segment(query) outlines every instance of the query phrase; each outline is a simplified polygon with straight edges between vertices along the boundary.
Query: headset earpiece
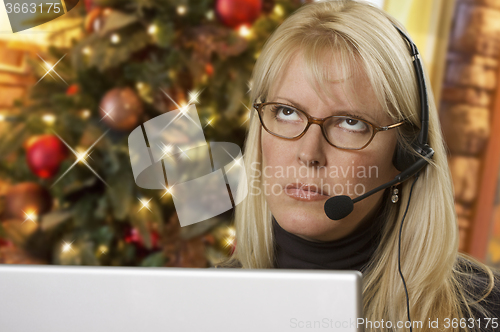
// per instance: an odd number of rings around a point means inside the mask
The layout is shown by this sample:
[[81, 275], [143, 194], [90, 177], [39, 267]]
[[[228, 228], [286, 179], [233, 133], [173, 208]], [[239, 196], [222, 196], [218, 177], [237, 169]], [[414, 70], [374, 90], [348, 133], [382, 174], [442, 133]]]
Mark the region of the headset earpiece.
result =
[[413, 154], [409, 153], [410, 152], [406, 149], [398, 142], [393, 156], [393, 164], [398, 171], [403, 172], [416, 162], [419, 158]]

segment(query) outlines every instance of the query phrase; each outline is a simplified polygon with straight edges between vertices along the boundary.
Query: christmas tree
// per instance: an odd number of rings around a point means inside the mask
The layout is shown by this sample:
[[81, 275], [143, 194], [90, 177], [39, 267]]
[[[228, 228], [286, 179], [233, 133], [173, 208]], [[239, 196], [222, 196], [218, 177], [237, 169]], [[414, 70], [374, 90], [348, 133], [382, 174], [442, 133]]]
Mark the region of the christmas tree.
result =
[[48, 47], [49, 52], [31, 60], [38, 79], [28, 98], [17, 102], [19, 113], [2, 118], [8, 124], [0, 142], [0, 178], [9, 183], [0, 208], [0, 263], [37, 263], [55, 264], [208, 267], [227, 256], [234, 248], [233, 210], [197, 224], [181, 227], [169, 191], [143, 190], [134, 183], [126, 139], [132, 130], [149, 119], [189, 104], [195, 104], [207, 141], [232, 142], [242, 147], [250, 113], [248, 95], [253, 66], [265, 41], [284, 19], [302, 5], [302, 1], [220, 0], [183, 1], [179, 0], [88, 0], [71, 11], [71, 15], [81, 17], [82, 37], [67, 49]]

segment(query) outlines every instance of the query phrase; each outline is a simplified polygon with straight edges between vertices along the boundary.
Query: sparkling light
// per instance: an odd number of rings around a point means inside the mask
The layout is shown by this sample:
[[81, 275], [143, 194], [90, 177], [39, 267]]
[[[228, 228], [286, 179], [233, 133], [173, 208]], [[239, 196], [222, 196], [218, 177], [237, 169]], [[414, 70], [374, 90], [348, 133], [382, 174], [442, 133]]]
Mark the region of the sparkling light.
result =
[[106, 254], [108, 251], [108, 247], [104, 245], [100, 245], [98, 248], [98, 251], [102, 254]]
[[23, 211], [23, 212], [26, 216], [25, 220], [22, 223], [26, 222], [28, 220], [33, 222], [36, 223], [36, 221], [38, 218], [38, 217], [35, 210], [34, 209], [30, 209], [27, 211]]
[[195, 91], [190, 91], [188, 94], [189, 99], [190, 99], [188, 103], [190, 104], [193, 103], [199, 103], [199, 102], [198, 98], [201, 93], [201, 91], [199, 91], [193, 90]]
[[231, 154], [224, 148], [222, 147], [223, 150], [232, 158], [234, 162], [232, 166], [226, 171], [226, 175], [234, 166], [242, 166], [241, 163], [243, 157], [241, 157], [237, 159], [233, 158]]
[[87, 154], [87, 150], [86, 152], [83, 148], [79, 147], [77, 147], [76, 150], [77, 154], [76, 154], [78, 163], [79, 162], [82, 162], [86, 160], [89, 156], [90, 158], [90, 154]]
[[[190, 100], [188, 104], [184, 104], [184, 103], [185, 102], [181, 101], [182, 106], [178, 104], [175, 100], [173, 100], [171, 96], [163, 90], [161, 90], [172, 102], [179, 109], [179, 113], [166, 125], [162, 128], [162, 131], [166, 129], [171, 123], [176, 121], [179, 117], [185, 116], [192, 122], [197, 126], [199, 126], [197, 122], [189, 116], [188, 112], [190, 104], [191, 104], [192, 100]], [[200, 91], [195, 93], [196, 97], [200, 94], [203, 90]]]
[[179, 5], [177, 8], [177, 13], [182, 16], [183, 15], [187, 12], [187, 10], [186, 6], [182, 5]]
[[109, 129], [101, 135], [88, 149], [83, 152], [79, 152], [74, 149], [55, 132], [54, 133], [68, 148], [77, 158], [75, 162], [52, 184], [51, 188], [61, 180], [77, 163], [81, 162], [100, 180], [107, 186], [109, 186], [95, 170], [90, 166], [86, 160], [86, 156], [90, 155], [90, 152], [95, 145], [108, 133], [110, 129]]
[[234, 241], [235, 239], [231, 237], [229, 237], [225, 239], [225, 247], [229, 247], [234, 245]]
[[1, 114], [0, 115], [0, 122], [6, 121], [5, 120], [5, 115]]
[[215, 115], [213, 116], [208, 119], [207, 120], [207, 124], [204, 126], [205, 128], [209, 125], [213, 127], [211, 123], [215, 120], [216, 116], [215, 118]]
[[71, 248], [71, 244], [75, 241], [73, 241], [69, 243], [68, 243], [64, 241], [63, 241], [62, 252], [68, 252], [70, 250], [74, 251], [72, 247]]
[[43, 114], [42, 120], [46, 123], [50, 125], [51, 125], [55, 122], [56, 118], [53, 114], [45, 114], [44, 116]]
[[253, 85], [253, 81], [251, 80], [247, 82], [248, 89], [247, 92], [248, 94], [252, 89]]
[[114, 44], [118, 44], [120, 41], [121, 40], [119, 35], [115, 33], [115, 35], [114, 33], [111, 37], [111, 42]]
[[248, 108], [246, 104], [242, 102], [243, 106], [244, 105], [248, 112], [247, 113], [247, 117], [245, 121], [240, 125], [240, 127], [244, 124], [250, 119], [250, 116], [252, 112], [253, 111], [249, 108]]
[[87, 46], [88, 47], [83, 48], [82, 53], [86, 55], [90, 55], [92, 51], [91, 52], [91, 48]]
[[173, 145], [171, 144], [165, 145], [163, 142], [161, 143], [162, 145], [158, 147], [160, 148], [162, 152], [162, 156], [158, 159], [163, 159], [167, 156], [171, 157], [170, 156], [173, 149]]
[[99, 122], [103, 120], [104, 118], [108, 117], [113, 121], [115, 121], [113, 117], [111, 116], [111, 112], [113, 112], [114, 108], [109, 111], [105, 110], [101, 107], [100, 108], [104, 113], [105, 115], [101, 118]]
[[234, 247], [236, 238], [235, 239], [236, 234], [236, 230], [235, 230], [234, 226], [228, 226], [226, 229], [226, 231], [228, 235], [224, 240], [224, 247], [226, 248], [230, 247]]
[[151, 213], [152, 211], [149, 206], [149, 202], [153, 199], [151, 197], [150, 199], [146, 201], [145, 199], [138, 198], [138, 199], [141, 203], [142, 205], [140, 209], [139, 208], [138, 212], [142, 210], [143, 208], [147, 208]]
[[65, 54], [53, 65], [47, 62], [38, 54], [37, 54], [40, 59], [44, 62], [47, 67], [47, 71], [46, 72], [38, 81], [38, 82], [34, 84], [36, 85], [44, 78], [48, 75], [50, 74], [52, 77], [52, 72], [56, 74], [62, 81], [68, 85], [69, 85], [54, 69], [57, 64], [67, 55]]
[[175, 184], [171, 186], [169, 187], [171, 188], [169, 188], [162, 184], [163, 188], [164, 186], [165, 191], [161, 197], [162, 199], [165, 195], [169, 194], [173, 197], [175, 197], [172, 191]]
[[187, 155], [185, 151], [184, 151], [180, 148], [178, 146], [178, 148], [181, 152], [180, 156], [179, 154], [179, 159], [190, 159], [188, 155]]

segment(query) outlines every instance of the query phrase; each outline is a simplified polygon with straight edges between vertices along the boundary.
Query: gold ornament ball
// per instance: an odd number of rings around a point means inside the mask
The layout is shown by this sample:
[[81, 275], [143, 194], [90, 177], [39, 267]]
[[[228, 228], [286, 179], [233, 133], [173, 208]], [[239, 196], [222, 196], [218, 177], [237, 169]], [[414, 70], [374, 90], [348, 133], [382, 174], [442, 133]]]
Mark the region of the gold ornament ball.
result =
[[142, 102], [139, 97], [133, 89], [127, 87], [125, 88], [115, 88], [106, 93], [100, 104], [100, 114], [103, 121], [110, 127], [116, 130], [125, 131], [134, 129], [138, 124], [140, 118], [144, 111], [144, 108]]
[[34, 222], [38, 216], [50, 211], [52, 207], [52, 197], [47, 189], [34, 182], [24, 182], [12, 186], [8, 191], [5, 198], [5, 203], [6, 207], [5, 211], [6, 217], [22, 220], [29, 219]]

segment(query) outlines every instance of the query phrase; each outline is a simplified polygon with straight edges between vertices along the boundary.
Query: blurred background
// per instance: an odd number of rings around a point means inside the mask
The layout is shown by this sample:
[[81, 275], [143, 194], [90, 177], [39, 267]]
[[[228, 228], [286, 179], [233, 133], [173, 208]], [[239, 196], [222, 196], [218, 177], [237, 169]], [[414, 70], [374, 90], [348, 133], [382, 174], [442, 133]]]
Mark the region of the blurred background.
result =
[[[248, 123], [252, 69], [267, 38], [291, 14], [308, 0], [103, 0], [61, 1], [64, 12], [56, 18], [41, 14], [31, 19], [29, 29], [15, 28], [8, 15], [9, 0], [0, 0], [0, 264], [45, 264], [190, 267], [210, 267], [230, 254], [236, 246], [232, 209], [216, 217], [181, 228], [169, 190], [143, 190], [135, 184], [126, 140], [131, 131], [147, 120], [190, 103], [195, 103], [207, 141], [232, 142], [242, 147]], [[439, 112], [448, 150], [460, 231], [460, 249], [491, 265], [500, 267], [500, 98], [498, 86], [500, 46], [500, 0], [372, 0], [373, 4], [393, 15], [406, 26], [422, 54]]]

